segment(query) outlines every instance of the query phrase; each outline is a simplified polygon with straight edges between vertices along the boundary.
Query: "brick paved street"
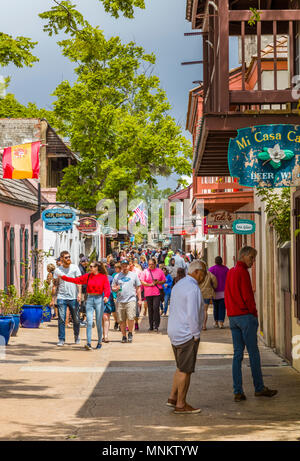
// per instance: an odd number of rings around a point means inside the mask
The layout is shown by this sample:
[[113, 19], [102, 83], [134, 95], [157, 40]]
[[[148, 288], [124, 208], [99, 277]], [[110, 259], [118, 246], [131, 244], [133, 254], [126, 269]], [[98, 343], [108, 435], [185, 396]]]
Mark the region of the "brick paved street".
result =
[[[231, 375], [232, 349], [230, 329], [216, 330], [212, 328], [211, 314], [207, 331], [203, 332], [195, 374], [192, 378], [188, 402], [203, 409], [201, 415], [173, 415], [171, 409], [165, 406], [175, 368], [172, 352], [166, 331], [166, 318], [162, 322], [162, 333], [146, 333], [147, 317], [142, 320], [141, 331], [135, 335], [133, 344], [121, 344], [119, 332], [110, 331], [110, 343], [104, 344], [102, 350], [87, 351], [82, 348], [85, 342], [85, 328], [81, 331], [82, 346], [74, 346], [72, 329], [67, 329], [66, 345], [62, 348], [57, 347], [57, 321], [43, 324], [40, 329], [20, 329], [17, 337], [11, 339], [5, 358], [1, 361], [0, 394], [1, 401], [0, 424], [1, 440], [160, 440], [178, 441], [195, 440], [300, 440], [300, 375], [270, 350], [261, 345], [263, 372], [266, 385], [277, 388], [280, 392], [272, 400], [255, 398], [247, 356], [244, 362], [244, 379], [247, 401], [238, 404], [233, 402]], [[96, 330], [92, 329], [95, 340]]]

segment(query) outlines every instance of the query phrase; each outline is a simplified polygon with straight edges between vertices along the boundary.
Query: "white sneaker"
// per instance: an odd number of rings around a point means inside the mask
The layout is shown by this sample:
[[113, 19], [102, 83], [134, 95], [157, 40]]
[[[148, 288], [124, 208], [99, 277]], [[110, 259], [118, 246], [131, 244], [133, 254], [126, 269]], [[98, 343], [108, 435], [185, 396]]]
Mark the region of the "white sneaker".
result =
[[78, 339], [75, 339], [75, 344], [80, 344], [80, 338], [76, 338]]
[[57, 346], [64, 346], [64, 341], [60, 340], [57, 344]]

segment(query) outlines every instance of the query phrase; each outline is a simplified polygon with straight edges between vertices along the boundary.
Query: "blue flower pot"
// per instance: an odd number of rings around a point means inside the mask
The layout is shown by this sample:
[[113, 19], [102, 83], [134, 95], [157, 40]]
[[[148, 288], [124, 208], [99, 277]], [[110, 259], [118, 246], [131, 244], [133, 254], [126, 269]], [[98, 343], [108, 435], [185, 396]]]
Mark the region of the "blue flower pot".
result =
[[20, 319], [21, 326], [24, 328], [39, 328], [40, 324], [42, 320], [43, 312], [43, 306], [33, 305], [24, 305], [22, 308]]
[[7, 345], [13, 329], [14, 327], [14, 321], [12, 317], [6, 316], [0, 316], [0, 345], [3, 345], [3, 339], [1, 338], [4, 338], [5, 345]]
[[20, 314], [13, 314], [14, 326], [13, 330], [11, 334], [11, 336], [17, 336], [18, 330], [19, 330], [20, 322]]
[[51, 309], [49, 305], [45, 306], [44, 308], [42, 320], [42, 322], [50, 322], [51, 320]]

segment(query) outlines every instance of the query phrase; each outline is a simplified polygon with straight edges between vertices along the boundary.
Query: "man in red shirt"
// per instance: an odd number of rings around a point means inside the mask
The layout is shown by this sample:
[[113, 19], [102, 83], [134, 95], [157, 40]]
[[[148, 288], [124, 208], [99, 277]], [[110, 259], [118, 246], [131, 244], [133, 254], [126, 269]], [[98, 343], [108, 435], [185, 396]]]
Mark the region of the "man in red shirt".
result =
[[246, 245], [239, 251], [239, 259], [235, 267], [229, 270], [226, 281], [225, 290], [225, 303], [231, 329], [234, 349], [234, 353], [232, 370], [234, 394], [235, 394], [234, 400], [238, 402], [246, 399], [243, 389], [242, 380], [242, 363], [245, 346], [247, 347], [255, 391], [255, 396], [259, 397], [262, 396], [271, 397], [277, 394], [277, 390], [271, 390], [264, 386], [261, 368], [260, 354], [257, 343], [257, 335], [258, 323], [256, 305], [250, 277], [248, 270], [254, 263], [257, 253], [255, 249]]

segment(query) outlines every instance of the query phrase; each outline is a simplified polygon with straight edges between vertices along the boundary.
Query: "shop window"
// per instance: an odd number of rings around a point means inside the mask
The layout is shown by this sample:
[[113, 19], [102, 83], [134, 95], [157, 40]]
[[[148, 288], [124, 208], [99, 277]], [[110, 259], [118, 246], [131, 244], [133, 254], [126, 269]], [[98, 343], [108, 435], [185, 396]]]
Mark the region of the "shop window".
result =
[[14, 285], [14, 280], [15, 260], [15, 232], [13, 227], [11, 228], [10, 229], [10, 240], [9, 257], [10, 261], [9, 262], [9, 271], [10, 275], [9, 280], [9, 285]]
[[9, 236], [9, 225], [4, 226], [4, 239], [3, 244], [4, 264], [4, 290], [6, 291], [9, 284]]
[[34, 234], [34, 247], [33, 264], [33, 274], [32, 274], [34, 278], [38, 278], [38, 234]]
[[24, 286], [25, 282], [24, 277], [25, 270], [24, 266], [25, 262], [24, 251], [25, 250], [24, 245], [24, 227], [21, 227], [20, 230], [20, 293], [22, 294], [24, 291]]
[[28, 266], [29, 258], [28, 260], [29, 254], [28, 250], [29, 246], [29, 233], [28, 229], [25, 229], [24, 238], [24, 252], [25, 268], [24, 273], [25, 287], [27, 287], [28, 281]]

